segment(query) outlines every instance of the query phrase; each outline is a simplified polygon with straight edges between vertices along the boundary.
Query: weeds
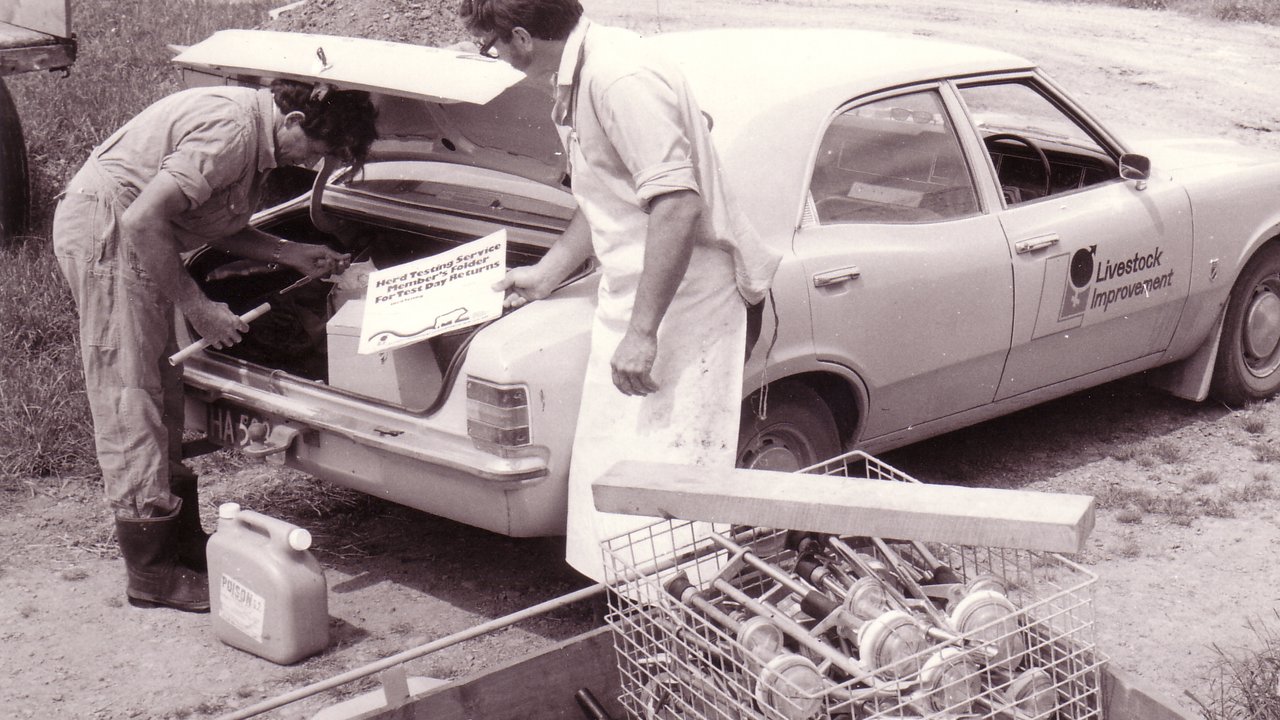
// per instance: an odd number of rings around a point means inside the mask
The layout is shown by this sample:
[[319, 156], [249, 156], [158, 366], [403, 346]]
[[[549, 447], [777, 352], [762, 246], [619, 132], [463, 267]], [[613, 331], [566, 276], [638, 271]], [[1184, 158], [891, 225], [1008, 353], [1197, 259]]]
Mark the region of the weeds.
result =
[[1217, 472], [1210, 470], [1204, 470], [1197, 473], [1191, 477], [1190, 481], [1191, 485], [1202, 486], [1215, 484], [1219, 482], [1219, 478]]
[[1145, 515], [1141, 510], [1135, 507], [1126, 507], [1117, 512], [1115, 517], [1117, 521], [1123, 524], [1135, 524], [1140, 522]]
[[1176, 464], [1186, 460], [1186, 454], [1183, 448], [1173, 441], [1167, 439], [1163, 439], [1156, 442], [1152, 448], [1151, 453], [1162, 462], [1166, 464]]
[[1218, 518], [1232, 518], [1237, 516], [1233, 505], [1230, 500], [1224, 497], [1210, 498], [1204, 501], [1204, 510], [1206, 515]]
[[0, 489], [13, 490], [22, 487], [18, 478], [84, 474], [93, 469], [91, 424], [85, 399], [76, 335], [77, 323], [73, 303], [51, 255], [33, 239], [0, 250], [0, 308], [6, 308], [0, 326], [0, 365], [6, 369], [0, 376]]
[[1142, 544], [1132, 538], [1125, 538], [1116, 546], [1115, 551], [1119, 556], [1129, 559], [1134, 559], [1140, 557], [1142, 553]]
[[1261, 442], [1253, 444], [1251, 447], [1256, 461], [1266, 463], [1280, 463], [1280, 446], [1273, 445], [1269, 443]]
[[[1249, 619], [1248, 626], [1258, 640], [1259, 648], [1230, 653], [1215, 645], [1213, 649], [1220, 659], [1210, 674], [1206, 701], [1190, 691], [1186, 692], [1201, 708], [1205, 720], [1251, 720], [1255, 718], [1280, 718], [1280, 635], [1259, 620]], [[1273, 611], [1279, 619], [1280, 611]]]
[[1243, 486], [1223, 490], [1222, 498], [1224, 502], [1238, 502], [1242, 503], [1255, 502], [1272, 498], [1276, 495], [1270, 482], [1260, 482], [1256, 479]]
[[1274, 24], [1280, 23], [1280, 6], [1272, 0], [1086, 0], [1098, 4], [1103, 4], [1136, 9], [1153, 10], [1171, 10], [1199, 16], [1205, 16], [1229, 22], [1254, 22]]
[[0, 250], [0, 365], [6, 369], [0, 377], [0, 491], [24, 490], [24, 478], [95, 476], [91, 423], [86, 403], [76, 340], [77, 321], [72, 301], [47, 245], [55, 198], [96, 144], [151, 102], [180, 88], [177, 72], [171, 67], [167, 44], [191, 44], [225, 27], [251, 27], [263, 21], [274, 0], [234, 3], [194, 0], [178, 3], [158, 3], [145, 0], [77, 0], [74, 19], [80, 53], [68, 77], [29, 73], [6, 78], [24, 122], [32, 187], [32, 236]]
[[1120, 462], [1124, 462], [1135, 461], [1141, 455], [1136, 447], [1132, 445], [1122, 445], [1110, 453], [1110, 457]]
[[1262, 435], [1266, 429], [1266, 421], [1261, 415], [1255, 414], [1251, 414], [1242, 418], [1241, 423], [1241, 428], [1247, 433], [1253, 435]]

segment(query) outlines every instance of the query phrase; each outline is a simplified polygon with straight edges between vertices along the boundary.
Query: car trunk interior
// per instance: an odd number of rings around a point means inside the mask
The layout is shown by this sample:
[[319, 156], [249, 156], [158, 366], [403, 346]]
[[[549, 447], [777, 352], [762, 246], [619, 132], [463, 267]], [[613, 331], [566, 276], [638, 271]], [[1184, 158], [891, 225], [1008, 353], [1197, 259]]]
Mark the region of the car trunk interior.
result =
[[[271, 296], [302, 277], [288, 268], [272, 269], [264, 262], [245, 260], [207, 246], [192, 257], [188, 269], [209, 298], [226, 304], [239, 315], [269, 300], [272, 310], [253, 322], [241, 342], [229, 348], [206, 352], [240, 361], [416, 411], [430, 411], [442, 403], [475, 327], [463, 328], [401, 348], [365, 355], [356, 353], [366, 287], [357, 280], [366, 273], [438, 254], [480, 237], [450, 231], [373, 225], [340, 215], [345, 244], [315, 228], [304, 206], [261, 227], [267, 232], [297, 242], [323, 244], [353, 254], [352, 268], [340, 278], [312, 281], [275, 298]], [[508, 242], [507, 267], [534, 264], [546, 250], [542, 247], [516, 242]]]

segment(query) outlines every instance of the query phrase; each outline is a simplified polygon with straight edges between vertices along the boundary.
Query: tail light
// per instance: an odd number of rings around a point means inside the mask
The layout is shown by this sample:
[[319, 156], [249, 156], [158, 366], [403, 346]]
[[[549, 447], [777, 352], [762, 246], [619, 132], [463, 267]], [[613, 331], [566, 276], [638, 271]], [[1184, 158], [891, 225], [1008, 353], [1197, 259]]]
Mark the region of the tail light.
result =
[[466, 385], [467, 397], [468, 434], [478, 448], [506, 457], [518, 455], [517, 449], [531, 445], [528, 404], [528, 391], [524, 385], [502, 385], [468, 376]]

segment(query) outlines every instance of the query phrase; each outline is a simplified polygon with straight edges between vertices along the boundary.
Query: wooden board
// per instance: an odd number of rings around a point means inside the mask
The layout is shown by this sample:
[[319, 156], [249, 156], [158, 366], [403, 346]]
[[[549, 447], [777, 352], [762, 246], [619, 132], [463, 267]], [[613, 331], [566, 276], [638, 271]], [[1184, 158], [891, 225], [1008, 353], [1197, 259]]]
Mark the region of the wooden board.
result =
[[0, 21], [39, 32], [64, 38], [71, 38], [70, 21], [71, 17], [70, 0], [0, 0]]
[[523, 78], [524, 74], [504, 62], [474, 54], [423, 46], [368, 39], [257, 30], [222, 30], [203, 41], [184, 49], [173, 61], [178, 66], [222, 76], [239, 77], [247, 76], [330, 82], [342, 89], [364, 90], [449, 103], [453, 102], [486, 103]]
[[730, 468], [714, 469], [650, 462], [620, 462], [593, 484], [596, 508], [606, 512], [838, 534], [1070, 553], [1080, 552], [1094, 525], [1095, 502], [1091, 496], [984, 488], [975, 488]]
[[534, 656], [526, 657], [414, 697], [398, 708], [376, 710], [358, 716], [352, 720], [470, 720], [581, 720], [584, 716], [573, 697], [577, 689], [588, 688], [613, 716], [621, 719], [624, 715], [618, 699], [620, 684], [611, 629], [604, 627], [570, 639]]
[[[570, 697], [577, 688], [589, 687], [615, 719], [628, 717], [617, 700], [621, 687], [610, 628], [597, 628], [542, 652], [416, 696], [400, 707], [379, 709], [354, 716], [350, 720], [457, 720], [479, 718], [486, 720], [581, 720], [584, 716]], [[1193, 720], [1191, 715], [1178, 709], [1176, 702], [1153, 688], [1149, 683], [1106, 663], [1102, 668], [1102, 716], [1111, 720]]]
[[5, 23], [0, 23], [0, 76], [37, 71], [55, 70], [68, 67], [73, 64], [75, 57], [75, 41], [62, 39]]

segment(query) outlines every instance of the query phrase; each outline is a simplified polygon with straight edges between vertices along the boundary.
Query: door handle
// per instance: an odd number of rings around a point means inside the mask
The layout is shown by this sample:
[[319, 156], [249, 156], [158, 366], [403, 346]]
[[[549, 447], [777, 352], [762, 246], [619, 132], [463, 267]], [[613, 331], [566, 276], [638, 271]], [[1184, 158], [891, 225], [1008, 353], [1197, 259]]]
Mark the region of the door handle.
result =
[[860, 270], [855, 265], [819, 273], [813, 275], [813, 284], [815, 288], [819, 288], [841, 283], [847, 281], [856, 279], [860, 277]]
[[1018, 254], [1025, 254], [1046, 248], [1054, 245], [1058, 243], [1060, 239], [1057, 234], [1049, 234], [1019, 241], [1015, 243], [1015, 249]]

